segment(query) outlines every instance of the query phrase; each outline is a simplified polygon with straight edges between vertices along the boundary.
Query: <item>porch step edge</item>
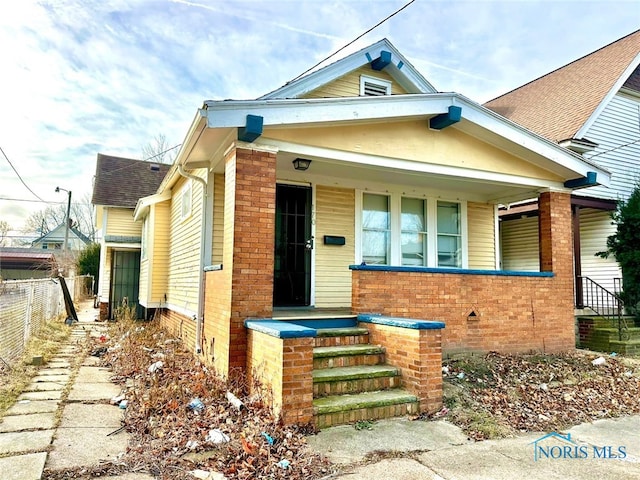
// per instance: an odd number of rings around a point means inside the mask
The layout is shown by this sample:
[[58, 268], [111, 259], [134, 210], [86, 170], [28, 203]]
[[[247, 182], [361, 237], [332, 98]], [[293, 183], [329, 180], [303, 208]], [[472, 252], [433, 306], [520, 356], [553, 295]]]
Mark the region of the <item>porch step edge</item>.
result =
[[391, 377], [398, 376], [399, 372], [397, 368], [389, 365], [363, 365], [359, 366], [338, 367], [314, 370], [312, 373], [314, 383], [338, 382], [342, 381], [355, 380], [374, 378]]
[[339, 328], [321, 328], [316, 330], [317, 334], [317, 337], [326, 337], [349, 336], [355, 336], [368, 335], [369, 331], [365, 328], [359, 327], [343, 327]]
[[325, 358], [345, 356], [366, 355], [384, 354], [385, 352], [384, 348], [378, 345], [362, 344], [356, 344], [352, 345], [337, 346], [321, 347], [313, 347], [313, 358]]
[[318, 398], [313, 400], [314, 413], [317, 415], [322, 415], [330, 413], [335, 413], [368, 408], [382, 407], [408, 403], [416, 403], [419, 398], [404, 390], [394, 389], [374, 392], [367, 392], [356, 394], [337, 395]]

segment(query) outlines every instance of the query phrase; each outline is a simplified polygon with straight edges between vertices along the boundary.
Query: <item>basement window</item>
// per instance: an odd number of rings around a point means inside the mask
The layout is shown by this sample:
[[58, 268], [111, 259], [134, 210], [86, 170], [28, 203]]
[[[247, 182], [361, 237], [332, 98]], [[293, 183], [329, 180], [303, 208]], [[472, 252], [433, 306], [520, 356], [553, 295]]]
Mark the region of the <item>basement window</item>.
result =
[[392, 82], [377, 78], [361, 75], [360, 78], [360, 96], [382, 96], [391, 94], [391, 90]]

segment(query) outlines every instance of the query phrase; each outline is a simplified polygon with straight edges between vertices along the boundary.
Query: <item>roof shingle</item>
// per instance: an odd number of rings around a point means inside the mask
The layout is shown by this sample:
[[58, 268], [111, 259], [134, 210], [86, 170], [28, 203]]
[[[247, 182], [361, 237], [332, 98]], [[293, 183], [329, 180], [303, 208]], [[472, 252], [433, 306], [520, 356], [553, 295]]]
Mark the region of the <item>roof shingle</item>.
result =
[[94, 205], [134, 208], [140, 198], [154, 194], [157, 190], [171, 166], [164, 164], [157, 164], [144, 161], [106, 155], [98, 153], [92, 200]]
[[593, 113], [640, 52], [640, 29], [598, 50], [488, 102], [484, 106], [529, 129], [556, 142], [573, 138]]

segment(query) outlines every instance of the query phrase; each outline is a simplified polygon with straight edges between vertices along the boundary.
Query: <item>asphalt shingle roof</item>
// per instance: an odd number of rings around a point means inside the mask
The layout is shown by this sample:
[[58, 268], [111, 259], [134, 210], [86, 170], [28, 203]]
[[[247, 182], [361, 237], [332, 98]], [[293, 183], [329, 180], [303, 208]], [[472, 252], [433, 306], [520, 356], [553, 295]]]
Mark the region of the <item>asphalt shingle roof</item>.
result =
[[153, 163], [140, 160], [98, 154], [97, 159], [92, 201], [93, 205], [100, 205], [131, 208], [135, 207], [137, 202], [140, 198], [155, 194], [163, 179], [169, 170], [171, 165]]
[[[640, 29], [579, 59], [488, 102], [484, 106], [509, 119], [549, 139], [557, 142], [573, 138], [613, 87], [640, 52]], [[625, 86], [632, 88], [635, 83], [640, 83], [640, 79], [630, 78]]]

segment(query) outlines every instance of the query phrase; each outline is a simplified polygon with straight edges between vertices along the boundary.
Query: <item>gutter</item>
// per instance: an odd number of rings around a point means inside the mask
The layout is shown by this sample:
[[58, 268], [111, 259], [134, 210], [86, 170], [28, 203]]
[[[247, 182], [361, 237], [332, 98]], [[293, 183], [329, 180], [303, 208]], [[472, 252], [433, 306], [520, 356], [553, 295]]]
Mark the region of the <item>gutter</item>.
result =
[[207, 224], [206, 219], [208, 192], [207, 190], [208, 186], [207, 181], [202, 178], [185, 171], [183, 165], [178, 162], [177, 169], [179, 174], [184, 177], [198, 182], [202, 184], [204, 197], [202, 205], [201, 234], [200, 257], [200, 262], [198, 275], [199, 277], [199, 292], [196, 330], [195, 353], [202, 354], [202, 332], [204, 320], [205, 287], [204, 262], [204, 253], [206, 245], [206, 235], [205, 235]]

